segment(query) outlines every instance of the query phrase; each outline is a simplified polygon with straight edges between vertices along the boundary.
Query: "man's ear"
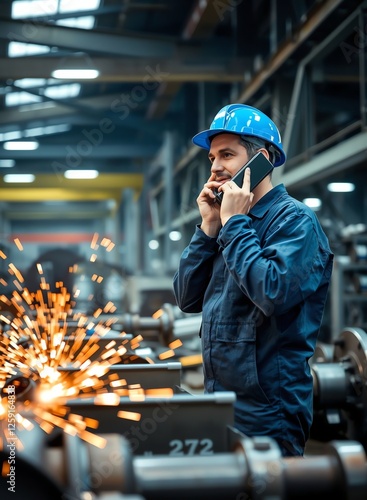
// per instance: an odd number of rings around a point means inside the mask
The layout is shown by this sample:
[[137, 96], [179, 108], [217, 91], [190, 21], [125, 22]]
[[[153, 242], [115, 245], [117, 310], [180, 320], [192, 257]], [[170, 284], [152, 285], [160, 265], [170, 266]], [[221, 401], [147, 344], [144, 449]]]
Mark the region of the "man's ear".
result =
[[263, 155], [264, 153], [264, 155], [270, 162], [270, 158], [268, 150], [265, 148], [261, 148], [257, 151], [262, 152]]

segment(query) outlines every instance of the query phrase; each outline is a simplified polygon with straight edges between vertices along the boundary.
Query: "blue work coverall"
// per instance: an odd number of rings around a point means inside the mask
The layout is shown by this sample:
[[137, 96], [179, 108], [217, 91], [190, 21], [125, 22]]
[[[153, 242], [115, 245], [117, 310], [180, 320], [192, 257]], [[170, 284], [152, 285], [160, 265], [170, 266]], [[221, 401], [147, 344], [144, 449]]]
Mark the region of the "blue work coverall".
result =
[[276, 440], [284, 456], [303, 455], [313, 418], [313, 381], [308, 361], [313, 354], [322, 320], [332, 270], [333, 256], [327, 239], [313, 211], [289, 195], [281, 183], [275, 187], [258, 201], [247, 215], [233, 215], [215, 238], [209, 237], [197, 226], [190, 243], [183, 252], [173, 282], [175, 296], [180, 310], [191, 313], [202, 312], [201, 334], [205, 392], [234, 391], [237, 397], [235, 405], [235, 428], [250, 437], [264, 435]]

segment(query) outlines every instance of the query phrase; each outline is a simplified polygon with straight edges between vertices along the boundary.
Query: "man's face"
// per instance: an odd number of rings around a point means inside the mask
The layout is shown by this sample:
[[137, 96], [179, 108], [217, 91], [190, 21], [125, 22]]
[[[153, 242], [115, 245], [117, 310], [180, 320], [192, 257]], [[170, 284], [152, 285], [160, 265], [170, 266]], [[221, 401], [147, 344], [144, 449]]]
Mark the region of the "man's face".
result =
[[211, 172], [216, 176], [215, 180], [225, 182], [232, 178], [243, 165], [248, 162], [249, 158], [245, 147], [241, 144], [239, 135], [234, 134], [224, 133], [218, 135], [213, 138], [208, 156], [212, 164], [211, 168]]

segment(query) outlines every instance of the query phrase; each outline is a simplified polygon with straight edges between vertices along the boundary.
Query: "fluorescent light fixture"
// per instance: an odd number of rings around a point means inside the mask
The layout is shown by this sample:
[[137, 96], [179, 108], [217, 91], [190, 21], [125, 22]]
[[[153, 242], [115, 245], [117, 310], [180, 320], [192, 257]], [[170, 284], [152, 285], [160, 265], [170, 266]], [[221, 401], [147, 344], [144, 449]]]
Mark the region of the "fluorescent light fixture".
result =
[[356, 186], [352, 183], [344, 182], [334, 182], [328, 184], [327, 189], [331, 192], [350, 192], [354, 191], [355, 187]]
[[4, 149], [9, 150], [34, 150], [38, 148], [39, 144], [37, 141], [15, 141], [13, 142], [5, 142], [3, 145]]
[[35, 180], [35, 176], [32, 174], [8, 174], [3, 177], [4, 182], [9, 183], [31, 183]]
[[0, 159], [0, 168], [11, 168], [15, 166], [15, 160], [11, 159]]
[[99, 75], [99, 71], [94, 69], [59, 69], [52, 72], [52, 77], [59, 79], [70, 79], [74, 80], [85, 79], [96, 79]]
[[305, 198], [303, 201], [303, 203], [315, 211], [320, 209], [322, 205], [322, 201], [318, 198]]
[[70, 179], [93, 179], [97, 177], [98, 177], [99, 173], [97, 170], [66, 170], [64, 174], [65, 178]]

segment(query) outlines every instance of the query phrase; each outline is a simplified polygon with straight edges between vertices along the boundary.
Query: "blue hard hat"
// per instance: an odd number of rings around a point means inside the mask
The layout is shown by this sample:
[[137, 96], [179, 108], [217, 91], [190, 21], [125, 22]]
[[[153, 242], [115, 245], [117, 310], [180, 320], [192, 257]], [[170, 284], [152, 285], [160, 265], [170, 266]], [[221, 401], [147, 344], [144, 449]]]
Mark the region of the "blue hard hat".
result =
[[280, 132], [274, 122], [265, 114], [256, 108], [242, 104], [230, 104], [222, 108], [216, 115], [211, 124], [210, 129], [205, 130], [195, 135], [192, 140], [194, 144], [208, 150], [210, 149], [210, 141], [213, 136], [222, 133], [233, 133], [238, 135], [251, 136], [255, 138], [259, 138], [273, 146], [275, 150], [275, 156], [274, 167], [284, 164], [286, 160], [286, 155], [283, 149]]

